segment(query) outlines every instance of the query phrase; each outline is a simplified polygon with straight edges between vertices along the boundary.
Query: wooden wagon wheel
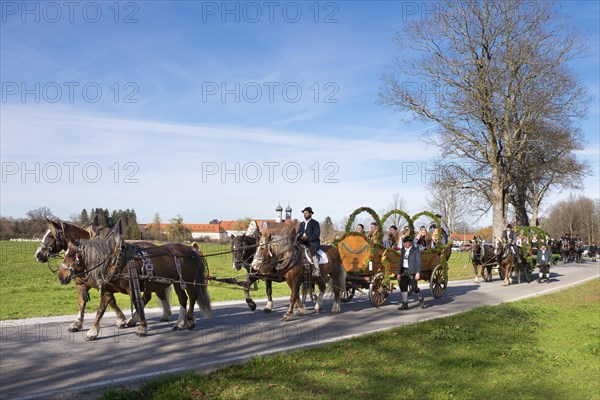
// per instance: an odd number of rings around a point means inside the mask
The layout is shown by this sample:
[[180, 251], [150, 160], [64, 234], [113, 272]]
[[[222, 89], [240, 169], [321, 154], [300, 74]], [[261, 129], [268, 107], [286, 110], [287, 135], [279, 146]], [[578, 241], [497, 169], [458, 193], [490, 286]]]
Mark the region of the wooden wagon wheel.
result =
[[344, 292], [342, 292], [340, 300], [345, 303], [349, 302], [354, 296], [355, 292], [355, 288], [347, 284]]
[[437, 265], [434, 269], [431, 275], [430, 282], [430, 290], [434, 298], [440, 298], [445, 292], [447, 287], [448, 279], [447, 270], [442, 267], [442, 265]]
[[530, 265], [528, 262], [524, 264], [526, 265], [522, 265], [522, 267], [520, 271], [521, 277], [522, 278], [528, 283], [531, 282], [531, 276], [533, 268], [532, 269]]
[[389, 296], [389, 291], [388, 287], [384, 283], [384, 273], [377, 273], [373, 278], [370, 284], [369, 291], [369, 297], [371, 304], [377, 307], [385, 304]]

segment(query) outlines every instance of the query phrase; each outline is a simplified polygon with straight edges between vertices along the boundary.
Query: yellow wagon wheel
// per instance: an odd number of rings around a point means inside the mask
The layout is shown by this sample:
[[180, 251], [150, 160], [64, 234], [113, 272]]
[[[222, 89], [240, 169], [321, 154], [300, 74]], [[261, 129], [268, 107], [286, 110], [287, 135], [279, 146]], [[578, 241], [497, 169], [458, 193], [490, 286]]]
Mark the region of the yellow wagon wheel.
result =
[[377, 307], [384, 305], [386, 303], [389, 296], [389, 289], [384, 283], [384, 273], [377, 273], [373, 278], [370, 284], [369, 291], [369, 297], [371, 304]]
[[439, 298], [444, 295], [447, 287], [448, 279], [447, 269], [443, 268], [442, 265], [437, 265], [434, 269], [431, 275], [430, 280], [430, 290], [434, 298]]

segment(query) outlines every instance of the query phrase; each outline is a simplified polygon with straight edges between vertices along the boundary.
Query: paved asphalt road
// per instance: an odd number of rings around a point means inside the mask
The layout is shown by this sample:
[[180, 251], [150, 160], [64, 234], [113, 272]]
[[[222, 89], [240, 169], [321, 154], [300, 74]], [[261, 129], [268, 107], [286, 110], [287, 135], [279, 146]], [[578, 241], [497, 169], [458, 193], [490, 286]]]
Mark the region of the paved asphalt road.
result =
[[296, 318], [290, 322], [281, 322], [285, 307], [286, 299], [277, 299], [273, 314], [260, 313], [265, 302], [258, 302], [258, 311], [251, 313], [244, 302], [213, 303], [213, 316], [209, 319], [200, 318], [194, 331], [171, 332], [172, 323], [159, 323], [160, 310], [150, 310], [148, 336], [139, 339], [131, 328], [118, 330], [114, 327], [114, 315], [106, 313], [99, 339], [93, 342], [86, 342], [83, 337], [94, 315], [87, 315], [85, 329], [82, 333], [69, 333], [66, 328], [74, 320], [73, 316], [7, 321], [1, 321], [0, 384], [0, 399], [88, 398], [97, 395], [110, 385], [133, 384], [166, 373], [180, 372], [188, 369], [206, 370], [241, 361], [255, 355], [284, 351], [295, 348], [308, 347], [415, 322], [452, 315], [483, 305], [494, 305], [555, 291], [598, 277], [600, 273], [599, 263], [588, 260], [581, 264], [571, 263], [552, 267], [552, 282], [539, 284], [535, 281], [503, 288], [497, 275], [492, 283], [474, 284], [472, 280], [451, 282], [444, 296], [439, 299], [432, 299], [428, 288], [424, 290], [427, 308], [422, 310], [413, 302], [408, 311], [397, 311], [400, 294], [398, 290], [393, 292], [386, 305], [378, 309], [372, 306], [366, 296], [358, 294], [350, 303], [342, 304], [342, 313], [334, 316], [328, 314], [332, 304], [331, 298], [325, 300], [326, 312], [316, 315], [310, 302], [305, 316]]

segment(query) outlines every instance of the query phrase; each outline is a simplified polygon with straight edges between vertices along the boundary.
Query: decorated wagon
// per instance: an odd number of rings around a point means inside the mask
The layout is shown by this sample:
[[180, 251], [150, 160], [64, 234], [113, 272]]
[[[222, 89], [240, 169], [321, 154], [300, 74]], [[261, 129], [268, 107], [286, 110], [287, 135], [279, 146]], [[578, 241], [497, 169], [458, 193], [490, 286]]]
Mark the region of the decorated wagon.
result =
[[[349, 302], [357, 290], [368, 290], [368, 295], [371, 303], [377, 307], [385, 304], [390, 294], [395, 288], [395, 282], [400, 260], [400, 250], [383, 246], [381, 230], [392, 216], [405, 222], [413, 238], [415, 233], [414, 222], [423, 217], [427, 217], [439, 227], [441, 222], [437, 216], [432, 213], [425, 211], [411, 217], [403, 211], [395, 209], [384, 215], [381, 219], [373, 209], [366, 207], [360, 207], [349, 216], [344, 235], [335, 241], [341, 257], [343, 266], [347, 273], [346, 284], [346, 291], [341, 301]], [[434, 298], [442, 297], [447, 287], [448, 277], [448, 260], [451, 255], [451, 242], [444, 245], [438, 244], [434, 247], [422, 251], [422, 264], [421, 279], [429, 282], [431, 293]], [[353, 227], [356, 217], [363, 212], [370, 214], [378, 230], [369, 234], [353, 231]]]

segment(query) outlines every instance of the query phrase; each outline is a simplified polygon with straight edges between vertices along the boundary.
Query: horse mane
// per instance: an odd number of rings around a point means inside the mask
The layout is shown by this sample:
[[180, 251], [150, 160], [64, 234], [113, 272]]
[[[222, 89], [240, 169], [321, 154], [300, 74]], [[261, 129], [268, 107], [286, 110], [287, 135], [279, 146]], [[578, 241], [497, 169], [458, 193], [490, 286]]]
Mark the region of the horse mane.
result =
[[285, 224], [281, 223], [283, 224], [274, 224], [265, 228], [262, 232], [262, 236], [264, 237], [269, 235], [270, 234], [273, 236], [281, 236], [287, 234], [289, 235], [291, 232], [295, 227], [296, 226], [291, 226], [291, 224]]
[[96, 285], [98, 285], [106, 280], [106, 275], [111, 265], [110, 264], [114, 250], [114, 242], [111, 238], [110, 240], [97, 239], [95, 240], [81, 240], [79, 248], [83, 260], [85, 260], [86, 265], [87, 275], [92, 282]]
[[291, 236], [292, 231], [289, 232], [271, 236], [271, 247], [274, 255], [286, 257], [288, 253], [292, 251], [293, 247], [293, 244]]
[[65, 237], [68, 242], [75, 243], [75, 240], [82, 239], [88, 240], [93, 236], [86, 230], [76, 225], [69, 223], [65, 222], [61, 222], [61, 224]]

